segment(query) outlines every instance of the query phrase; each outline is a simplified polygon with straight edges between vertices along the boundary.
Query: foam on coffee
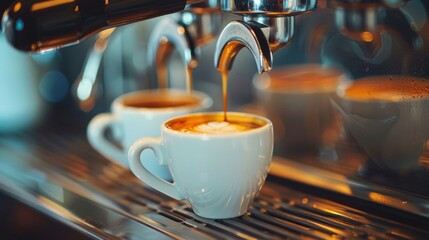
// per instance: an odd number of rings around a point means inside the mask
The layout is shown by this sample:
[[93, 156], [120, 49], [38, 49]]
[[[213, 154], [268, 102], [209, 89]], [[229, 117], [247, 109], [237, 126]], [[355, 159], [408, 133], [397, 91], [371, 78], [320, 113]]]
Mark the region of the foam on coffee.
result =
[[264, 120], [246, 115], [233, 113], [228, 113], [228, 121], [224, 121], [224, 117], [223, 113], [218, 113], [206, 114], [197, 114], [185, 117], [176, 118], [166, 123], [166, 128], [172, 129], [176, 131], [192, 133], [209, 134], [222, 134], [240, 132], [247, 131], [259, 128], [267, 124]]
[[402, 101], [426, 98], [429, 98], [429, 81], [422, 79], [409, 76], [375, 76], [357, 80], [343, 90], [341, 94], [344, 98], [359, 101], [377, 100], [382, 101]]

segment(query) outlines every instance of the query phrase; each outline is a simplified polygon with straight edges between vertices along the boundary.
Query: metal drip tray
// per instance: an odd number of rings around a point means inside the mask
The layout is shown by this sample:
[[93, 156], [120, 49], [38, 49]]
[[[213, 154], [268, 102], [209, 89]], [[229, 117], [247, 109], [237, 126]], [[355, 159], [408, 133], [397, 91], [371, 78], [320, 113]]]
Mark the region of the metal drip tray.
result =
[[69, 134], [65, 137], [54, 133], [45, 134], [35, 134], [0, 137], [0, 189], [8, 194], [29, 205], [96, 238], [107, 239], [123, 238], [128, 239], [305, 239], [424, 239], [429, 237], [429, 233], [424, 227], [428, 222], [427, 218], [377, 205], [370, 205], [366, 202], [356, 200], [351, 203], [340, 196], [325, 197], [331, 192], [308, 189], [300, 189], [301, 185], [270, 175], [261, 192], [248, 212], [242, 217], [225, 220], [210, 220], [196, 216], [186, 201], [176, 201], [145, 186], [127, 170], [104, 159], [89, 146], [83, 134]]

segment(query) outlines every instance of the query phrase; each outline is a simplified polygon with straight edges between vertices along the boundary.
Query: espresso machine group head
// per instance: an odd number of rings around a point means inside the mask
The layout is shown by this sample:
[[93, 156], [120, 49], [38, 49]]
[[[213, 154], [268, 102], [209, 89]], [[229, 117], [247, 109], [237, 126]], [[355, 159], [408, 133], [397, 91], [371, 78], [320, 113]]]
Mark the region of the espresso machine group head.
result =
[[234, 21], [228, 24], [223, 30], [219, 37], [216, 48], [215, 55], [215, 65], [219, 71], [227, 71], [231, 69], [235, 57], [243, 47], [248, 48], [254, 57], [257, 65], [258, 72], [270, 71], [272, 67], [272, 52], [279, 50], [289, 43], [294, 33], [294, 16], [312, 11], [317, 8], [317, 0], [286, 0], [284, 1], [270, 0], [261, 1], [257, 0], [243, 0], [239, 1], [233, 0], [220, 0], [221, 10], [244, 16], [242, 21]]
[[[194, 47], [204, 44], [215, 37], [219, 25], [218, 16], [219, 10], [244, 16], [243, 20], [230, 22], [223, 30], [218, 41], [215, 56], [215, 65], [220, 70], [225, 71], [230, 69], [235, 56], [244, 46], [251, 51], [255, 58], [259, 72], [268, 71], [272, 68], [272, 52], [282, 48], [289, 43], [294, 33], [294, 16], [314, 10], [317, 5], [317, 0], [266, 0], [262, 1], [258, 0], [77, 0], [57, 1], [35, 0], [17, 0], [5, 12], [2, 21], [3, 31], [8, 41], [17, 49], [29, 52], [42, 52], [77, 43], [86, 38], [105, 29], [135, 22], [171, 13], [183, 11], [178, 21], [159, 23], [166, 25], [179, 25], [175, 26], [158, 27], [151, 40], [155, 50], [153, 54], [149, 54], [156, 61], [165, 61], [154, 58], [165, 59], [172, 46], [180, 49], [183, 44], [188, 45], [182, 57], [185, 63], [190, 66], [196, 66]], [[182, 37], [186, 35], [188, 39], [182, 40], [166, 32], [169, 28], [172, 32], [183, 27], [186, 34], [178, 34]], [[162, 44], [161, 40], [169, 44]]]

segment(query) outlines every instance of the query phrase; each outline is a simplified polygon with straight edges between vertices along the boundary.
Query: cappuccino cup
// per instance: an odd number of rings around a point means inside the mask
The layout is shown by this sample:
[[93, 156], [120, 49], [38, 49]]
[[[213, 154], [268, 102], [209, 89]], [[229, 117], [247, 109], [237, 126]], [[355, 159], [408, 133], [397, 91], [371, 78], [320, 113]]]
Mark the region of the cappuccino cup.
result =
[[[194, 91], [190, 93], [180, 90], [165, 89], [167, 90], [146, 90], [133, 92], [119, 97], [114, 100], [112, 104], [112, 113], [103, 113], [94, 117], [90, 122], [87, 129], [87, 135], [90, 145], [100, 153], [107, 158], [128, 168], [127, 152], [132, 143], [136, 140], [142, 137], [155, 137], [160, 136], [160, 128], [164, 121], [173, 117], [189, 113], [205, 110], [211, 107], [212, 101], [210, 97], [202, 92]], [[155, 159], [153, 154], [146, 151], [143, 157], [145, 167], [150, 171], [169, 181], [171, 177], [167, 167], [156, 164]], [[114, 133], [118, 133], [114, 139], [109, 139], [105, 134], [109, 128]]]
[[[228, 121], [224, 122], [224, 112], [200, 113], [182, 116], [168, 120], [162, 125], [161, 138], [143, 138], [136, 141], [129, 150], [129, 162], [130, 168], [135, 175], [146, 184], [171, 197], [178, 200], [187, 199], [196, 214], [203, 217], [215, 219], [232, 218], [244, 214], [264, 183], [271, 162], [273, 146], [273, 137], [272, 124], [268, 119], [255, 115], [240, 113], [228, 112]], [[166, 166], [170, 169], [173, 181], [172, 183], [163, 180], [149, 171], [141, 162], [141, 156], [145, 149], [150, 149], [154, 151], [159, 165]]]
[[[345, 78], [345, 74], [338, 69], [326, 67], [316, 64], [304, 64], [281, 68], [273, 71], [256, 76], [253, 81], [257, 104], [263, 109], [264, 113], [273, 123], [275, 133], [275, 148], [277, 153], [289, 157], [302, 154], [314, 154], [323, 157], [334, 150], [338, 138], [341, 127], [341, 119], [340, 114], [335, 111], [331, 103], [331, 97], [335, 95], [336, 89], [341, 80]], [[336, 154], [329, 156], [335, 158]]]
[[419, 167], [419, 159], [426, 148], [426, 143], [429, 138], [429, 80], [406, 76], [373, 76], [342, 83], [338, 89], [340, 104], [344, 117], [344, 125], [346, 129], [356, 141], [360, 148], [376, 163], [381, 167], [400, 173], [408, 172]]

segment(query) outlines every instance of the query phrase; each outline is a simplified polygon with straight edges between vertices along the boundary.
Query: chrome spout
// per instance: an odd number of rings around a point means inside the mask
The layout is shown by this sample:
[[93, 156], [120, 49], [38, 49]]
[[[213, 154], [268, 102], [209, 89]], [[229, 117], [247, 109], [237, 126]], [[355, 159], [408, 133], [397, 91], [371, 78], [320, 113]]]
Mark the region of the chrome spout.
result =
[[[191, 74], [190, 70], [198, 66], [199, 47], [210, 42], [214, 39], [218, 32], [220, 24], [220, 11], [217, 5], [217, 1], [208, 1], [208, 2], [189, 5], [185, 11], [181, 12], [177, 20], [170, 19], [166, 19], [158, 23], [151, 34], [149, 41], [148, 58], [148, 62], [156, 66], [159, 88], [166, 88], [168, 85], [168, 73], [167, 62], [173, 50], [177, 50], [187, 70], [187, 74]], [[189, 81], [190, 76], [187, 77]]]
[[245, 47], [250, 50], [255, 60], [259, 74], [265, 71], [270, 71], [272, 67], [272, 53], [269, 44], [265, 35], [261, 29], [261, 26], [253, 22], [233, 21], [225, 27], [220, 35], [216, 46], [215, 55], [214, 54], [216, 68], [221, 72], [228, 71], [232, 68], [233, 61], [241, 49]]
[[171, 53], [175, 49], [177, 50], [185, 66], [190, 68], [194, 68], [198, 66], [197, 56], [200, 50], [196, 47], [195, 43], [185, 25], [177, 21], [170, 19], [164, 19], [155, 26], [154, 30], [151, 34], [148, 45], [148, 62], [156, 66], [159, 88], [166, 88], [168, 85], [168, 73], [167, 62]]
[[95, 105], [97, 95], [95, 87], [97, 83], [98, 77], [97, 77], [103, 56], [109, 42], [109, 40], [116, 28], [111, 28], [101, 32], [97, 34], [97, 38], [88, 54], [84, 64], [83, 70], [76, 80], [73, 86], [73, 95], [75, 99], [81, 110], [87, 112], [92, 110]]

